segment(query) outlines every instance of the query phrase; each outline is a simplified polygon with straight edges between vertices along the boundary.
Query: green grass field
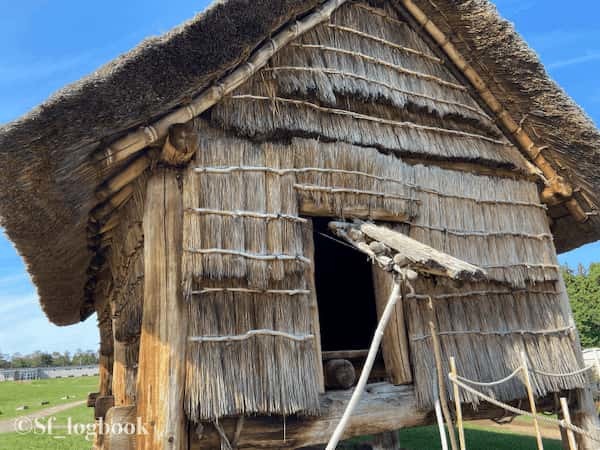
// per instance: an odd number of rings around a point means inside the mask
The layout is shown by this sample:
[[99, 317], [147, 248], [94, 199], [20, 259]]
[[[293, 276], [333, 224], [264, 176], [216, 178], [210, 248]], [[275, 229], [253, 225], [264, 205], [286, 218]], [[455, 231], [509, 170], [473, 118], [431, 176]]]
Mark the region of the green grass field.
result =
[[[24, 434], [12, 433], [0, 434], [0, 450], [89, 450], [92, 445], [92, 436], [88, 435], [88, 441], [86, 438], [85, 430], [72, 428], [72, 432], [69, 434], [67, 426], [70, 417], [72, 424], [82, 424], [87, 426], [93, 424], [93, 410], [85, 405], [82, 405], [62, 412], [52, 416], [53, 417], [52, 428], [52, 434], [46, 432], [30, 433]], [[40, 422], [46, 426], [48, 418], [43, 418]]]
[[[26, 404], [30, 406], [30, 410], [17, 412], [22, 415], [41, 409], [79, 400], [84, 400], [89, 392], [97, 390], [98, 377], [83, 377], [12, 383], [0, 383], [0, 409], [8, 413], [0, 415], [0, 420], [17, 416], [16, 406]], [[86, 431], [82, 426], [93, 423], [92, 410], [83, 405], [53, 415], [52, 433], [30, 433], [21, 435], [16, 433], [0, 434], [0, 450], [86, 450], [91, 448], [91, 435], [86, 441]], [[536, 447], [534, 437], [511, 434], [507, 431], [466, 424], [467, 449], [472, 450], [528, 450]], [[403, 448], [414, 450], [436, 450], [441, 448], [437, 427], [429, 426], [400, 431], [400, 441]], [[559, 441], [544, 439], [545, 450], [558, 450], [562, 448]], [[67, 427], [69, 417], [72, 424], [84, 424], [69, 435]], [[350, 450], [358, 447], [351, 443], [345, 443], [340, 449]], [[40, 406], [41, 399], [51, 401], [50, 405]], [[354, 443], [363, 442], [369, 438], [353, 439]], [[74, 399], [60, 400], [67, 395], [76, 397]], [[48, 417], [40, 422], [47, 426]]]
[[[16, 382], [4, 382], [0, 383], [0, 420], [15, 417], [62, 404], [86, 399], [89, 392], [96, 391], [98, 386], [98, 377], [75, 377], [71, 378], [50, 379]], [[23, 411], [17, 411], [16, 408], [26, 404], [29, 408]], [[48, 405], [41, 405], [42, 400], [50, 402]], [[61, 398], [69, 395], [70, 399], [63, 399]]]

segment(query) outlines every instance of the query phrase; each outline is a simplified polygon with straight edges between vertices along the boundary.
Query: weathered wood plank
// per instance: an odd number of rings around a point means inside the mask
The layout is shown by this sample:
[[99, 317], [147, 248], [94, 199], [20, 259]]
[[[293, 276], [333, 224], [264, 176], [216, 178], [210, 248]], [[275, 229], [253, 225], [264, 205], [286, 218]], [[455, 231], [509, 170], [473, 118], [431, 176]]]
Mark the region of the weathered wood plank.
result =
[[[396, 385], [412, 383], [412, 374], [409, 353], [409, 348], [404, 317], [404, 306], [401, 298], [399, 299], [389, 323], [385, 330], [382, 345], [382, 352], [387, 373], [391, 382]], [[393, 279], [392, 275], [374, 264], [372, 271], [375, 295], [376, 299], [377, 314], [380, 317], [387, 303], [393, 284]]]
[[182, 198], [175, 170], [159, 169], [148, 181], [146, 202], [143, 222], [144, 236], [144, 264], [145, 268], [143, 313], [137, 388], [137, 411], [150, 434], [137, 437], [137, 450], [187, 450], [187, 437], [183, 398], [186, 329], [181, 284], [182, 219], [183, 215]]
[[[136, 429], [137, 422], [136, 418], [137, 414], [135, 405], [130, 405], [126, 406], [116, 406], [109, 409], [106, 415], [106, 433], [103, 440], [103, 450], [135, 450], [136, 446], [136, 434], [141, 431]], [[122, 432], [111, 433], [111, 430]]]
[[[247, 417], [238, 442], [237, 449], [263, 449], [276, 448], [286, 450], [326, 443], [331, 436], [344, 411], [352, 391], [330, 391], [321, 395], [321, 416], [308, 418], [287, 417], [285, 424], [285, 442], [284, 438], [284, 423], [282, 417]], [[388, 383], [376, 383], [368, 386], [350, 420], [343, 437], [345, 439], [356, 436], [382, 433], [398, 429], [431, 424], [436, 421], [433, 413], [417, 410], [414, 385], [395, 386]], [[203, 424], [202, 437], [190, 432], [191, 445], [189, 450], [200, 450], [220, 448], [219, 435], [211, 424]], [[467, 420], [505, 417], [506, 411], [483, 404], [476, 411], [468, 405], [464, 405], [464, 416]], [[233, 436], [237, 421], [233, 419], [223, 419], [220, 423], [228, 437]], [[548, 397], [539, 401], [538, 410], [549, 410], [553, 408], [553, 399]]]

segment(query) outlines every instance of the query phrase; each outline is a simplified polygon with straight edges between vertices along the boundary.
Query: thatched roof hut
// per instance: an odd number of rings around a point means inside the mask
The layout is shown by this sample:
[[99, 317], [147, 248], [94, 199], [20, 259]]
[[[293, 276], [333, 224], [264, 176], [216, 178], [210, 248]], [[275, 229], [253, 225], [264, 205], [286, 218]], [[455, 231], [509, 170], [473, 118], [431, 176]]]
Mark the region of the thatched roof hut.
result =
[[[365, 256], [341, 244], [327, 229], [330, 221], [361, 219], [477, 267], [466, 279], [406, 259], [422, 273], [415, 290], [433, 298], [443, 357], [455, 356], [462, 374], [474, 380], [491, 380], [514, 371], [524, 350], [531, 366], [545, 372], [566, 373], [580, 368], [582, 357], [555, 254], [600, 238], [598, 211], [600, 133], [577, 105], [550, 79], [538, 59], [488, 1], [273, 0], [252, 2], [230, 0], [221, 2], [162, 37], [152, 39], [57, 94], [25, 116], [0, 128], [0, 208], [2, 224], [27, 263], [49, 320], [66, 326], [98, 313], [104, 369], [101, 396], [113, 396], [117, 405], [135, 405], [143, 417], [163, 420], [143, 448], [159, 448], [166, 435], [177, 448], [185, 448], [187, 423], [213, 422], [216, 432], [197, 439], [196, 448], [208, 448], [229, 432], [226, 418], [250, 416], [303, 416], [291, 425], [288, 448], [320, 441], [336, 414], [334, 404], [344, 398], [334, 387], [328, 361], [346, 359], [359, 368], [392, 282], [392, 275], [365, 263]], [[428, 307], [418, 296], [405, 297], [385, 338], [381, 358], [370, 380], [387, 382], [364, 407], [371, 425], [355, 422], [349, 433], [370, 432], [425, 422], [437, 396]], [[283, 445], [267, 433], [281, 424], [258, 417], [237, 434], [238, 445]], [[586, 376], [552, 377], [537, 374], [534, 380], [536, 396], [586, 388]], [[510, 402], [525, 397], [524, 387], [516, 381], [492, 389], [497, 398]], [[409, 405], [410, 419], [397, 409], [381, 407], [389, 399]], [[368, 237], [374, 249], [390, 248], [384, 241]], [[477, 404], [477, 398], [464, 394], [464, 403]]]

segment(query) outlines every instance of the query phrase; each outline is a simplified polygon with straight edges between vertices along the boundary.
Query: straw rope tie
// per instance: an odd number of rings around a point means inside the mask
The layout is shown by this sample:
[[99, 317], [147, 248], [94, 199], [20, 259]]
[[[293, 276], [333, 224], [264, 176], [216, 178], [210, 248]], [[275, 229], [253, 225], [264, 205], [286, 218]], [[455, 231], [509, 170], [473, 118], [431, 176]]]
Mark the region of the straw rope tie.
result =
[[[244, 172], [261, 171], [276, 174], [281, 176], [292, 173], [301, 173], [312, 172], [330, 174], [344, 174], [362, 176], [375, 180], [393, 183], [428, 194], [449, 198], [455, 198], [461, 200], [471, 201], [481, 204], [493, 204], [515, 206], [533, 207], [545, 210], [547, 209], [546, 205], [534, 202], [530, 202], [514, 200], [490, 199], [482, 199], [454, 194], [449, 194], [433, 189], [424, 187], [416, 184], [403, 181], [390, 177], [380, 176], [366, 172], [353, 170], [348, 170], [332, 168], [309, 167], [289, 168], [278, 168], [258, 166], [211, 166], [207, 167], [194, 167], [194, 172], [198, 173], [215, 174], [226, 174], [238, 171]], [[450, 229], [440, 227], [440, 230], [448, 230]], [[416, 225], [415, 226], [424, 227], [427, 225]], [[552, 237], [549, 233], [544, 235]], [[520, 233], [525, 236], [526, 234]]]
[[211, 336], [192, 336], [187, 339], [191, 342], [221, 342], [242, 341], [247, 340], [255, 336], [267, 336], [280, 337], [294, 341], [301, 342], [314, 339], [314, 334], [293, 334], [277, 330], [263, 329], [258, 329], [256, 330], [251, 330], [243, 334], [237, 335]]
[[[567, 334], [575, 330], [575, 327], [570, 326], [560, 328], [544, 330], [528, 330], [524, 329], [514, 330], [468, 330], [446, 331], [436, 333], [440, 336], [456, 336], [469, 335], [492, 336], [496, 335], [499, 336], [505, 336], [517, 334], [524, 335], [530, 334], [535, 335], [543, 335], [541, 336], [556, 334]], [[414, 342], [432, 338], [431, 334], [420, 335], [413, 336], [409, 339]]]
[[316, 110], [320, 112], [348, 117], [359, 120], [387, 125], [394, 127], [405, 128], [433, 132], [431, 133], [445, 134], [484, 141], [497, 145], [507, 146], [511, 144], [505, 140], [501, 140], [474, 133], [419, 124], [411, 122], [391, 120], [337, 108], [324, 107], [314, 103], [302, 100], [273, 96], [274, 97], [248, 94], [238, 94], [230, 97], [235, 100], [252, 100], [263, 101], [273, 103], [291, 104], [297, 106], [302, 106]]
[[190, 248], [185, 248], [184, 250], [189, 253], [208, 254], [221, 254], [225, 255], [238, 256], [250, 259], [265, 260], [296, 260], [307, 264], [311, 264], [311, 260], [301, 255], [275, 254], [261, 254], [245, 252], [236, 250], [232, 250], [216, 248], [206, 248], [202, 249]]

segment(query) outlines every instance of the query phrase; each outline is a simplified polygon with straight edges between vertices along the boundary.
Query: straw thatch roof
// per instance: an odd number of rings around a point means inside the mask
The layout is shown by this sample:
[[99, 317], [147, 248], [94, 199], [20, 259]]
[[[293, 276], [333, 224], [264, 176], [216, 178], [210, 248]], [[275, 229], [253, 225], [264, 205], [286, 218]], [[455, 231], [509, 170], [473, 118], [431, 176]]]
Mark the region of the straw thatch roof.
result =
[[[4, 195], [0, 200], [2, 224], [24, 258], [38, 288], [44, 310], [53, 322], [64, 326], [84, 318], [90, 310], [81, 310], [89, 267], [95, 255], [88, 249], [86, 228], [90, 211], [96, 202], [94, 193], [104, 176], [91, 158], [96, 150], [132, 129], [159, 117], [198, 93], [243, 61], [273, 31], [319, 4], [319, 0], [256, 0], [249, 9], [247, 0], [229, 0], [216, 3], [210, 9], [164, 36], [147, 40], [131, 52], [118, 58], [82, 80], [65, 88], [23, 117], [0, 128], [0, 188]], [[600, 152], [600, 133], [588, 117], [547, 75], [537, 57], [487, 0], [439, 0], [435, 2], [415, 1], [443, 30], [455, 37], [455, 46], [470, 57], [481, 75], [514, 118], [523, 121], [524, 128], [542, 144], [548, 146], [547, 157], [563, 175], [591, 201], [597, 201], [592, 193], [600, 190], [600, 179], [594, 163]], [[600, 219], [593, 215], [586, 224], [578, 224], [559, 206], [550, 210], [555, 219], [554, 230], [558, 249], [564, 251], [600, 237]]]

